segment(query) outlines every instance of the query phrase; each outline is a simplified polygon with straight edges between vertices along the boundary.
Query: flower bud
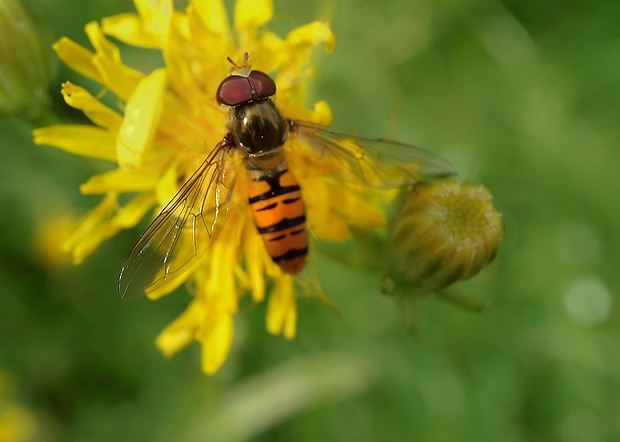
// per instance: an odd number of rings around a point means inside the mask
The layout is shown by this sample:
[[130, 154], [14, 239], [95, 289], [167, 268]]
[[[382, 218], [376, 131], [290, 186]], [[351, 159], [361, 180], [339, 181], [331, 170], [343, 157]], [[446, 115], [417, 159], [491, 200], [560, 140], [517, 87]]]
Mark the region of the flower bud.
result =
[[[390, 262], [390, 273], [385, 280], [397, 284], [401, 280], [405, 285], [415, 287], [428, 292], [435, 292], [456, 282], [474, 275], [493, 259], [503, 236], [504, 229], [502, 216], [493, 205], [491, 192], [485, 186], [459, 182], [448, 178], [434, 181], [418, 183], [407, 199], [393, 225], [388, 247]], [[390, 292], [389, 287], [384, 290]]]
[[32, 119], [39, 118], [49, 104], [48, 87], [53, 76], [54, 70], [50, 46], [43, 42], [32, 19], [18, 0], [0, 0], [0, 79], [0, 115], [17, 115]]

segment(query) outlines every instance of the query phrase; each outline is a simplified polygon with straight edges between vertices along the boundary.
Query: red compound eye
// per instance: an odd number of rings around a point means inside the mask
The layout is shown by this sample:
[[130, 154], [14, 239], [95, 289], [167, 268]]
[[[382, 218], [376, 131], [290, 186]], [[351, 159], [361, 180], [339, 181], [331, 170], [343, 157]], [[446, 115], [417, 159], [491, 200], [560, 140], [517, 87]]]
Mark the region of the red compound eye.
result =
[[220, 84], [216, 93], [216, 99], [219, 104], [223, 104], [229, 106], [234, 106], [248, 102], [252, 100], [252, 89], [247, 77], [233, 75], [224, 79]]
[[235, 106], [250, 102], [256, 99], [261, 99], [269, 97], [275, 94], [276, 90], [275, 82], [266, 74], [260, 71], [251, 71], [248, 77], [236, 75], [232, 75], [224, 79], [220, 84], [216, 93], [216, 99], [219, 104], [223, 104], [229, 106]]
[[276, 93], [276, 87], [275, 83], [271, 77], [264, 73], [260, 71], [252, 71], [249, 76], [248, 79], [251, 85], [255, 92], [258, 99], [270, 97]]

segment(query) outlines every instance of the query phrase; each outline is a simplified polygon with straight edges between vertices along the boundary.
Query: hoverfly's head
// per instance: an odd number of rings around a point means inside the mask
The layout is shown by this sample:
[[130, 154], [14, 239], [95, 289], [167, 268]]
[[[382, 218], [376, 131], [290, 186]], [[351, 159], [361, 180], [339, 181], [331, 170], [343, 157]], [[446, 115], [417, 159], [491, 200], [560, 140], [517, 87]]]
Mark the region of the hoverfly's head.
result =
[[248, 59], [248, 54], [244, 53], [244, 62], [241, 66], [237, 65], [229, 56], [228, 61], [234, 66], [231, 70], [231, 74], [222, 81], [219, 86], [216, 93], [216, 99], [218, 103], [228, 106], [236, 106], [249, 103], [258, 100], [268, 98], [274, 95], [276, 91], [276, 85], [272, 78], [260, 71], [255, 70], [251, 70], [251, 66], [247, 63]]

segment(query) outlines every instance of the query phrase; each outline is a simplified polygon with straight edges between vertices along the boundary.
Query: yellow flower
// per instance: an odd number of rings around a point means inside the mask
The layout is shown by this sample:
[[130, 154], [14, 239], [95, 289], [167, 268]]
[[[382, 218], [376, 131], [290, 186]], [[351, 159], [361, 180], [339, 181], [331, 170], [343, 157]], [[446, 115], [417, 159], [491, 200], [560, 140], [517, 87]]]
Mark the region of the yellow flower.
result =
[[[219, 0], [191, 1], [184, 11], [174, 10], [172, 0], [157, 1], [135, 0], [137, 14], [127, 13], [104, 19], [101, 23], [89, 23], [85, 29], [94, 51], [82, 47], [64, 37], [53, 46], [61, 60], [76, 71], [102, 85], [94, 94], [75, 84], [63, 83], [62, 94], [68, 104], [82, 111], [95, 125], [64, 124], [34, 130], [36, 144], [51, 145], [71, 153], [107, 161], [116, 166], [108, 172], [94, 176], [81, 186], [82, 193], [104, 195], [100, 204], [84, 216], [65, 246], [79, 264], [103, 242], [123, 229], [134, 227], [154, 207], [159, 211], [173, 198], [180, 186], [198, 169], [225, 134], [227, 115], [215, 101], [216, 90], [230, 70], [226, 57], [239, 61], [247, 51], [254, 68], [272, 74], [278, 88], [275, 102], [285, 117], [326, 125], [332, 118], [327, 102], [318, 102], [310, 109], [305, 108], [305, 81], [311, 73], [310, 57], [315, 47], [323, 45], [331, 51], [335, 38], [326, 23], [314, 22], [294, 29], [284, 39], [264, 28], [273, 15], [271, 0], [237, 0], [234, 13], [234, 27], [230, 27], [223, 3]], [[194, 340], [202, 343], [203, 355], [202, 366], [205, 373], [215, 373], [225, 360], [233, 340], [233, 317], [237, 312], [240, 299], [248, 292], [254, 302], [262, 302], [269, 295], [266, 324], [269, 333], [294, 338], [296, 327], [295, 277], [283, 272], [270, 258], [250, 215], [244, 173], [238, 172], [229, 207], [232, 214], [204, 256], [182, 269], [182, 273], [169, 283], [150, 290], [148, 296], [153, 299], [165, 295], [186, 281], [194, 298], [186, 311], [163, 331], [156, 342], [165, 355], [172, 355]], [[335, 189], [320, 171], [303, 169], [307, 159], [291, 150], [287, 154], [302, 189], [313, 189], [304, 193], [308, 225], [315, 237], [343, 242], [351, 237], [350, 226], [371, 229], [385, 226], [384, 214], [378, 206], [367, 201], [362, 192], [352, 188]], [[155, 63], [144, 73], [123, 63], [119, 48], [107, 38], [113, 37], [128, 45], [160, 51], [164, 65]], [[242, 156], [234, 152], [232, 167], [243, 171]], [[191, 247], [180, 247], [180, 256], [193, 254]], [[149, 64], [146, 54], [142, 66]]]
[[39, 432], [38, 423], [36, 417], [31, 411], [19, 404], [14, 399], [14, 389], [11, 381], [11, 377], [4, 371], [0, 371], [0, 441], [15, 442], [23, 442], [36, 440]]
[[36, 229], [32, 243], [35, 256], [42, 266], [53, 269], [59, 269], [71, 265], [71, 261], [68, 255], [62, 251], [62, 243], [73, 230], [76, 219], [69, 212], [62, 215], [53, 216], [44, 223]]
[[[447, 178], [416, 184], [395, 221], [391, 233], [388, 249], [390, 260], [390, 276], [383, 282], [420, 289], [425, 292], [436, 292], [458, 281], [475, 275], [494, 258], [504, 233], [504, 228], [502, 216], [493, 205], [491, 192], [484, 186], [458, 182]], [[384, 287], [388, 293], [390, 288]]]

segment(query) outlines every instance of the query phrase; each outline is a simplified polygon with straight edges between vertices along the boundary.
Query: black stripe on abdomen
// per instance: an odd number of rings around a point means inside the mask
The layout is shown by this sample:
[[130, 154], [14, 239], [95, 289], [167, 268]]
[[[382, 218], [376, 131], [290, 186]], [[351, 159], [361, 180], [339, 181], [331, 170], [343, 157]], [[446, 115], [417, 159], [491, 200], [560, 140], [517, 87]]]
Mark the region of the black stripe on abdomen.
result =
[[[281, 186], [280, 179], [283, 175], [290, 172], [287, 170], [276, 170], [253, 178], [254, 182], [264, 181], [268, 184], [269, 190], [259, 195], [257, 195], [248, 199], [249, 203], [251, 204], [272, 198], [301, 190], [299, 185]], [[286, 203], [296, 198], [292, 198], [289, 200], [285, 200]]]
[[260, 234], [274, 233], [289, 229], [299, 225], [305, 223], [306, 219], [305, 214], [295, 218], [283, 218], [278, 222], [274, 224], [268, 226], [262, 227], [257, 227]]
[[276, 263], [284, 262], [295, 258], [307, 255], [308, 251], [308, 247], [306, 247], [302, 249], [292, 249], [288, 251], [284, 254], [276, 257], [272, 257], [272, 260]]
[[278, 203], [279, 202], [274, 202], [274, 203], [267, 205], [259, 209], [254, 209], [258, 212], [264, 211], [268, 211], [273, 209], [277, 207]]

